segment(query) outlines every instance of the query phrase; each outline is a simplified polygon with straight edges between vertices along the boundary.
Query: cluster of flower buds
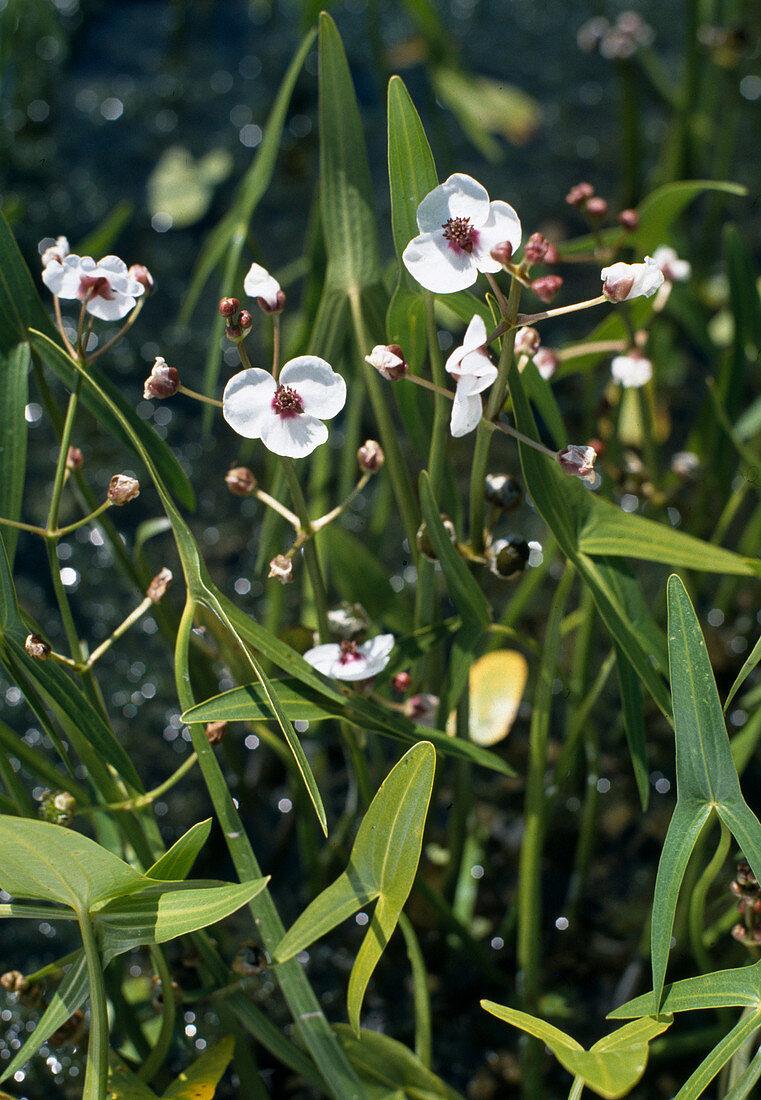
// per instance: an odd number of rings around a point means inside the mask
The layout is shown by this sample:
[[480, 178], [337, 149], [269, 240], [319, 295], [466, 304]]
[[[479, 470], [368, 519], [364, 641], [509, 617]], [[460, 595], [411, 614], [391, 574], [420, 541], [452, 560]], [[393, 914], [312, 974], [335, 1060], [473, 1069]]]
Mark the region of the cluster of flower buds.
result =
[[761, 892], [758, 882], [747, 861], [743, 859], [738, 863], [736, 876], [730, 885], [731, 892], [738, 898], [737, 909], [743, 921], [733, 926], [731, 935], [746, 946], [755, 947], [761, 944]]
[[589, 53], [598, 50], [601, 56], [608, 60], [624, 60], [630, 58], [640, 49], [652, 44], [654, 33], [652, 28], [636, 11], [623, 11], [613, 25], [606, 17], [595, 17], [582, 24], [577, 33], [577, 46], [583, 51]]
[[234, 297], [223, 297], [220, 301], [218, 307], [219, 312], [226, 320], [225, 333], [227, 338], [233, 341], [240, 341], [250, 332], [253, 325], [253, 318], [249, 310], [240, 310], [240, 300]]
[[55, 825], [68, 826], [73, 819], [76, 804], [76, 800], [70, 792], [62, 790], [54, 791], [46, 790], [41, 793], [38, 815], [42, 820]]
[[143, 397], [147, 400], [151, 398], [161, 400], [174, 396], [180, 388], [180, 377], [176, 368], [169, 366], [164, 358], [160, 356], [156, 358], [149, 377], [145, 380]]

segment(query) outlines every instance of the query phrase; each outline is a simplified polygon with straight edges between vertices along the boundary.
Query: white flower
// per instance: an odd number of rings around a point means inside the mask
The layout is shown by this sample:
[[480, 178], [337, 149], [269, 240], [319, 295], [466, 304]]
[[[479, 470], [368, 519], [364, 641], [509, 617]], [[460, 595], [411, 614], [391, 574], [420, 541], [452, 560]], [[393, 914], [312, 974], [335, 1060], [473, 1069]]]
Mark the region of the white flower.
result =
[[304, 659], [319, 672], [331, 678], [347, 681], [359, 681], [368, 679], [382, 671], [388, 663], [394, 643], [394, 636], [390, 634], [377, 636], [358, 646], [356, 642], [345, 640], [339, 644], [331, 643], [319, 645], [304, 653]]
[[68, 254], [61, 259], [54, 257], [45, 267], [42, 274], [43, 283], [59, 298], [83, 301], [87, 312], [100, 319], [109, 321], [122, 319], [136, 304], [136, 298], [144, 293], [145, 287], [129, 273], [126, 264], [116, 256], [106, 256], [97, 263], [90, 257], [80, 257], [74, 254]]
[[651, 361], [636, 352], [631, 354], [614, 357], [611, 363], [611, 374], [614, 380], [626, 388], [640, 388], [649, 382], [653, 374], [653, 367]]
[[336, 416], [344, 406], [346, 399], [346, 383], [324, 359], [310, 355], [304, 355], [290, 361], [284, 366], [277, 381], [261, 368], [250, 368], [239, 372], [228, 381], [223, 396], [223, 416], [233, 429], [246, 438], [261, 439], [266, 447], [278, 455], [296, 458], [305, 457], [328, 439], [328, 430], [322, 421]]
[[676, 251], [669, 246], [662, 245], [657, 248], [653, 254], [652, 261], [658, 265], [666, 280], [671, 282], [678, 281], [685, 281], [690, 278], [692, 269], [689, 262], [679, 258]]
[[42, 266], [45, 267], [53, 260], [62, 260], [68, 255], [70, 250], [68, 239], [64, 236], [60, 236], [56, 239], [50, 238], [44, 238], [40, 243], [38, 247], [40, 252]]
[[508, 241], [514, 253], [521, 243], [521, 225], [514, 208], [502, 201], [490, 201], [486, 189], [468, 175], [456, 173], [426, 196], [417, 208], [417, 222], [420, 234], [407, 245], [402, 258], [410, 274], [425, 288], [436, 293], [450, 293], [467, 288], [476, 281], [478, 272], [493, 273], [501, 270], [501, 264], [492, 258], [491, 251], [498, 245]]
[[244, 279], [244, 289], [247, 295], [260, 301], [267, 312], [273, 312], [281, 310], [285, 300], [284, 295], [277, 281], [263, 266], [253, 263]]
[[452, 409], [450, 427], [452, 435], [458, 438], [472, 431], [477, 427], [482, 415], [482, 402], [479, 394], [488, 388], [496, 379], [498, 372], [488, 355], [485, 346], [487, 335], [485, 323], [479, 315], [474, 315], [465, 333], [463, 345], [455, 349], [449, 357], [445, 366], [446, 371], [451, 373], [456, 382], [456, 391]]
[[610, 300], [618, 302], [642, 296], [651, 297], [664, 282], [664, 275], [657, 263], [650, 257], [646, 257], [644, 263], [627, 264], [622, 261], [602, 269], [603, 292]]

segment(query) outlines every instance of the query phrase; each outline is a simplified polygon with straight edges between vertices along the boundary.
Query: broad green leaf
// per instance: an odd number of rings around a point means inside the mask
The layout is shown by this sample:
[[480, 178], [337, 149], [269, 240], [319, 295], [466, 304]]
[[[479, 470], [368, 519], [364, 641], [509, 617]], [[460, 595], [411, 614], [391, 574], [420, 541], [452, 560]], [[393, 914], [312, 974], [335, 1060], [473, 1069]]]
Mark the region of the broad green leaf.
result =
[[581, 1078], [586, 1086], [598, 1095], [611, 1100], [626, 1095], [642, 1077], [647, 1063], [650, 1041], [665, 1031], [671, 1025], [671, 1019], [650, 1017], [635, 1020], [600, 1040], [587, 1050], [565, 1033], [541, 1020], [520, 1011], [488, 1001], [481, 1001], [482, 1007], [493, 1015], [539, 1039], [549, 1047], [559, 1062], [575, 1077]]
[[[433, 156], [419, 116], [404, 84], [399, 76], [394, 76], [389, 80], [387, 101], [388, 119], [388, 159], [392, 225], [395, 248], [399, 258], [408, 244], [419, 232], [416, 216], [417, 208], [424, 197], [438, 186], [439, 181]], [[402, 277], [407, 279], [412, 290], [419, 286], [402, 268]]]
[[414, 881], [420, 856], [424, 826], [432, 789], [435, 766], [435, 753], [432, 743], [422, 742], [410, 749], [389, 774], [374, 798], [360, 825], [346, 871], [309, 905], [286, 934], [276, 950], [275, 957], [279, 962], [289, 959], [363, 906], [377, 900], [367, 933], [360, 948], [350, 976], [348, 995], [349, 1018], [355, 1034], [359, 1035], [359, 1019], [363, 997], [373, 971], [397, 923]]
[[362, 127], [350, 72], [339, 34], [333, 19], [323, 11], [319, 21], [319, 99], [321, 199], [326, 248], [328, 257], [327, 284], [346, 291], [359, 290], [380, 281], [380, 265], [372, 189]]
[[89, 987], [86, 957], [83, 951], [80, 951], [49, 1000], [47, 1007], [37, 1023], [35, 1028], [9, 1062], [3, 1067], [0, 1081], [8, 1079], [26, 1064], [48, 1038], [70, 1018], [84, 1003], [88, 995]]
[[180, 838], [172, 846], [151, 868], [146, 871], [146, 877], [161, 881], [186, 879], [211, 830], [211, 819], [207, 819], [194, 825]]
[[358, 1037], [349, 1026], [336, 1024], [334, 1030], [344, 1051], [363, 1081], [369, 1085], [382, 1086], [387, 1092], [378, 1092], [378, 1096], [399, 1096], [407, 1100], [462, 1100], [462, 1096], [433, 1073], [403, 1044], [379, 1032], [362, 1029]]
[[116, 956], [140, 945], [161, 943], [218, 922], [246, 904], [266, 887], [268, 879], [262, 878], [254, 881], [238, 884], [222, 884], [211, 886], [197, 886], [193, 883], [153, 885], [136, 893], [109, 901], [90, 915], [98, 932], [106, 966]]
[[[528, 676], [528, 665], [524, 656], [517, 651], [501, 649], [488, 652], [475, 661], [469, 671], [469, 736], [476, 744], [487, 747], [496, 744], [507, 736], [516, 717]], [[446, 729], [453, 735], [456, 729], [455, 718], [457, 712], [452, 712]]]
[[[740, 1007], [755, 1007], [761, 1000], [761, 961], [750, 965], [717, 971], [678, 981], [665, 986], [661, 1003], [661, 1012], [668, 1014], [705, 1009]], [[627, 1019], [656, 1014], [656, 995], [651, 991], [627, 1002], [607, 1015], [611, 1019]]]
[[[27, 431], [25, 408], [28, 397], [28, 375], [30, 363], [30, 350], [28, 344], [22, 343], [5, 353], [0, 352], [0, 407], [4, 411], [0, 423], [0, 516], [17, 521], [21, 519], [26, 459]], [[13, 563], [18, 535], [18, 531], [10, 527], [3, 527], [3, 536], [9, 560]]]
[[206, 1051], [185, 1070], [178, 1077], [166, 1090], [163, 1094], [162, 1100], [212, 1100], [218, 1083], [225, 1071], [233, 1055], [235, 1041], [231, 1035], [217, 1042], [213, 1047]]
[[31, 819], [0, 816], [0, 887], [13, 896], [44, 900], [66, 904], [79, 913], [87, 911], [97, 902], [135, 891], [150, 881], [116, 856], [85, 836], [66, 828]]

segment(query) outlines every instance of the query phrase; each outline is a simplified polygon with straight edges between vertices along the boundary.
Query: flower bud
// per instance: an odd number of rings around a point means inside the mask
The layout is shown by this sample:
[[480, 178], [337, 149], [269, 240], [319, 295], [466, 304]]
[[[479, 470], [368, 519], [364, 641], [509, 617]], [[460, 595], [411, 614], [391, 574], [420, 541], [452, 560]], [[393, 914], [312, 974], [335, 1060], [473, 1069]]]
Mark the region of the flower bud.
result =
[[215, 746], [223, 741], [226, 735], [228, 723], [225, 721], [214, 721], [206, 724], [205, 729], [206, 739], [211, 746]]
[[240, 325], [236, 323], [228, 323], [225, 328], [225, 335], [229, 340], [234, 341], [240, 340], [243, 334]]
[[242, 467], [232, 467], [225, 476], [225, 482], [230, 492], [239, 496], [247, 496], [253, 493], [257, 486], [257, 482], [250, 468]]
[[562, 277], [555, 275], [546, 275], [532, 281], [531, 288], [543, 302], [550, 304], [560, 289], [563, 283]]
[[594, 482], [596, 475], [594, 468], [598, 453], [590, 446], [570, 445], [558, 452], [557, 458], [563, 472], [570, 476], [578, 477], [589, 482]]
[[251, 330], [253, 326], [253, 317], [248, 310], [241, 310], [238, 319], [238, 323], [241, 329], [243, 335], [247, 335]]
[[519, 328], [515, 338], [514, 350], [516, 355], [526, 355], [532, 358], [540, 347], [541, 339], [539, 332], [535, 329], [530, 327]]
[[83, 452], [78, 447], [70, 446], [67, 452], [66, 465], [66, 469], [71, 472], [75, 472], [81, 469], [84, 461]]
[[128, 274], [144, 287], [146, 295], [150, 295], [153, 292], [155, 284], [152, 276], [147, 267], [141, 264], [133, 264], [128, 270]]
[[578, 209], [583, 208], [594, 194], [594, 188], [587, 182], [581, 182], [571, 188], [566, 197], [566, 202], [570, 205]]
[[488, 474], [485, 479], [485, 498], [489, 503], [502, 510], [509, 513], [515, 511], [521, 504], [523, 497], [523, 492], [520, 484], [514, 476], [506, 474]]
[[49, 644], [38, 634], [29, 634], [25, 641], [25, 649], [27, 654], [37, 660], [45, 660], [50, 656], [51, 648]]
[[176, 368], [169, 366], [164, 358], [159, 356], [155, 360], [150, 376], [144, 382], [144, 400], [153, 398], [161, 400], [175, 395], [178, 391], [180, 383], [179, 373]]
[[160, 571], [152, 580], [146, 592], [146, 596], [151, 599], [153, 603], [159, 603], [163, 598], [174, 576], [169, 568], [164, 567]]
[[555, 245], [549, 242], [545, 255], [544, 262], [547, 265], [551, 265], [556, 264], [559, 260], [559, 253]]
[[238, 299], [234, 297], [223, 297], [219, 302], [218, 310], [221, 315], [226, 318], [231, 318], [237, 313], [240, 307], [240, 303]]
[[541, 377], [547, 381], [555, 374], [559, 363], [558, 357], [552, 349], [544, 347], [540, 347], [533, 357], [534, 363]]
[[0, 976], [0, 986], [7, 991], [18, 994], [24, 992], [28, 989], [30, 984], [22, 973], [16, 970], [12, 970], [4, 973]]
[[[426, 525], [424, 521], [420, 526], [417, 533], [416, 540], [417, 546], [421, 554], [429, 561], [437, 561], [438, 559]], [[442, 513], [441, 519], [447, 534], [452, 542], [456, 543], [456, 531], [454, 525], [449, 517]]]
[[116, 474], [111, 478], [107, 492], [107, 496], [112, 504], [121, 506], [135, 499], [139, 494], [139, 483], [137, 479], [123, 474]]
[[357, 460], [360, 468], [363, 472], [374, 473], [381, 469], [385, 462], [385, 456], [383, 450], [378, 442], [374, 440], [366, 440], [364, 444], [357, 450]]
[[253, 263], [244, 280], [244, 290], [248, 296], [256, 299], [259, 306], [265, 313], [279, 313], [285, 306], [285, 295], [276, 279], [261, 265]]
[[598, 196], [594, 196], [589, 198], [586, 204], [586, 212], [591, 216], [597, 218], [602, 218], [608, 213], [608, 202], [603, 198]]
[[42, 793], [38, 815], [41, 819], [55, 825], [68, 826], [73, 819], [76, 801], [69, 792], [61, 790], [53, 792], [48, 790]]
[[428, 693], [421, 693], [411, 697], [403, 704], [403, 712], [405, 716], [420, 725], [433, 727], [440, 701], [438, 696]]
[[637, 210], [629, 208], [620, 212], [618, 218], [619, 223], [623, 228], [629, 232], [633, 232], [638, 228], [639, 222], [639, 216]]
[[364, 607], [359, 603], [342, 602], [338, 607], [328, 610], [327, 615], [328, 624], [332, 632], [344, 640], [353, 640], [369, 631], [371, 624], [369, 616]]
[[498, 244], [491, 250], [490, 254], [492, 259], [504, 266], [508, 265], [511, 261], [513, 253], [513, 246], [509, 241], [505, 241]]
[[232, 971], [241, 976], [255, 976], [267, 968], [269, 964], [266, 952], [259, 946], [250, 941], [241, 945], [233, 959], [231, 966]]
[[274, 304], [271, 299], [263, 297], [257, 297], [257, 303], [263, 312], [270, 314], [280, 313], [284, 309], [286, 301], [286, 295], [279, 287], [275, 295]]
[[657, 291], [664, 282], [664, 276], [657, 263], [651, 257], [646, 257], [644, 263], [628, 264], [624, 262], [618, 262], [601, 270], [603, 293], [610, 301], [619, 302], [642, 296], [649, 297]]
[[391, 685], [394, 691], [400, 694], [404, 694], [408, 691], [411, 684], [411, 677], [409, 672], [404, 671], [398, 673], [392, 678]]
[[532, 264], [541, 263], [545, 260], [546, 254], [549, 247], [549, 243], [541, 233], [535, 232], [529, 238], [524, 248], [524, 254], [527, 261]]
[[277, 579], [282, 584], [292, 583], [294, 579], [293, 572], [293, 565], [292, 560], [284, 555], [278, 555], [270, 561], [270, 570], [268, 574], [268, 578]]
[[522, 536], [512, 535], [496, 541], [487, 549], [487, 560], [490, 571], [501, 578], [512, 578], [523, 572], [529, 558], [530, 550], [528, 543]]
[[366, 362], [372, 366], [386, 379], [390, 381], [397, 381], [405, 375], [409, 368], [400, 345], [392, 344], [387, 346], [381, 345], [375, 346], [370, 354], [364, 357]]

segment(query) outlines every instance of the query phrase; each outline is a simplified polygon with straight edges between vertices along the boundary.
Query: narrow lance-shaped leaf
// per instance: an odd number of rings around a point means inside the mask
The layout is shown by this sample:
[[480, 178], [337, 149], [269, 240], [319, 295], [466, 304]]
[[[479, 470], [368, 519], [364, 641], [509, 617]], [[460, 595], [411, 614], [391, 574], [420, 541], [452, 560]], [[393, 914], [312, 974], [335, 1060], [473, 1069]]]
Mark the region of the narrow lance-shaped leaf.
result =
[[211, 830], [211, 819], [209, 818], [192, 826], [169, 850], [146, 871], [146, 877], [156, 880], [164, 881], [171, 880], [181, 880], [186, 879]]
[[[4, 411], [0, 423], [0, 516], [16, 521], [20, 520], [26, 460], [27, 429], [25, 410], [28, 397], [28, 374], [30, 363], [30, 352], [28, 343], [18, 345], [6, 354], [0, 353], [0, 407]], [[4, 539], [10, 562], [14, 559], [18, 531], [7, 526], [4, 530]]]
[[435, 750], [429, 742], [422, 742], [412, 748], [397, 764], [381, 786], [360, 825], [346, 871], [311, 903], [285, 935], [275, 952], [276, 961], [286, 961], [362, 907], [377, 899], [377, 904], [351, 973], [348, 997], [349, 1018], [355, 1033], [359, 1035], [359, 1018], [363, 997], [371, 975], [395, 927], [413, 884], [420, 856], [424, 825], [431, 794], [435, 767]]

